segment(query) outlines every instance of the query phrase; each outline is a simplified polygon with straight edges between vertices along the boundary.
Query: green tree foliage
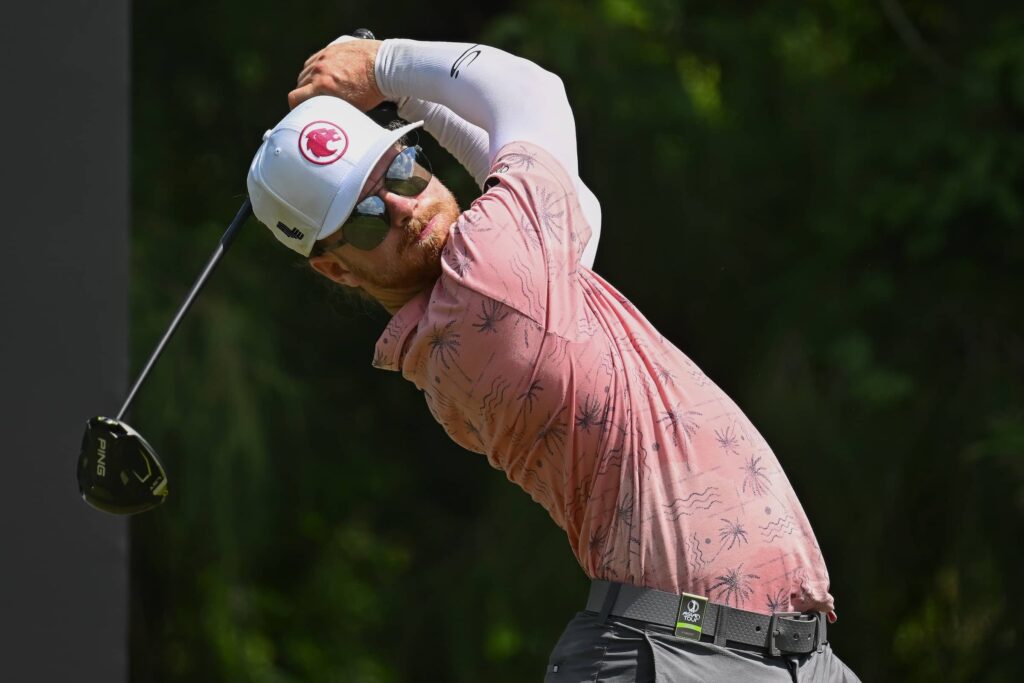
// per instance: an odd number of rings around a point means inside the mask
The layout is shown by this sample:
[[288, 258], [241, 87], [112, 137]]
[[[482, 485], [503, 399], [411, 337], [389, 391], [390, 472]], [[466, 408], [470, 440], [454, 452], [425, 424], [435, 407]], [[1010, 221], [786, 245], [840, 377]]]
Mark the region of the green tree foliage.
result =
[[[286, 112], [285, 96], [306, 57], [339, 33], [365, 24], [384, 36], [486, 42], [532, 59], [562, 76], [575, 108], [583, 177], [603, 202], [603, 240], [596, 267], [743, 406], [773, 446], [809, 513], [829, 563], [840, 619], [830, 633], [837, 652], [867, 680], [1012, 681], [1024, 678], [1024, 621], [1015, 605], [1024, 536], [1024, 284], [1024, 11], [1013, 3], [978, 0], [962, 7], [931, 0], [724, 3], [659, 0], [540, 0], [515, 4], [391, 2], [383, 5], [247, 2], [174, 3], [154, 0], [135, 6], [133, 295], [135, 365], [143, 360], [244, 195], [244, 173], [263, 132]], [[538, 681], [548, 652], [587, 588], [561, 533], [538, 507], [481, 459], [450, 444], [411, 385], [368, 364], [386, 316], [333, 294], [253, 221], [240, 237], [143, 392], [134, 420], [168, 462], [170, 502], [133, 522], [133, 681], [304, 681]], [[475, 195], [471, 181], [442, 151], [428, 147], [438, 171], [466, 204]]]

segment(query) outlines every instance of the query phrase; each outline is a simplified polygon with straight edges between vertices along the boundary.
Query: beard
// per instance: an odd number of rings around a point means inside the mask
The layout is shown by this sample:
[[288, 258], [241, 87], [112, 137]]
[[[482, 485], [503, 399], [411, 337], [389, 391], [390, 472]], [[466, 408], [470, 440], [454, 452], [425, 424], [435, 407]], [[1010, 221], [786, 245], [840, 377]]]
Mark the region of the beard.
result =
[[[445, 194], [436, 201], [424, 215], [413, 218], [403, 231], [399, 247], [382, 263], [376, 263], [372, 267], [352, 262], [346, 264], [349, 269], [363, 281], [366, 293], [377, 299], [380, 292], [401, 292], [418, 291], [432, 286], [441, 275], [441, 253], [447, 241], [450, 229], [462, 212], [453, 195], [445, 187]], [[430, 235], [421, 242], [418, 240], [423, 229], [435, 218], [437, 219]]]

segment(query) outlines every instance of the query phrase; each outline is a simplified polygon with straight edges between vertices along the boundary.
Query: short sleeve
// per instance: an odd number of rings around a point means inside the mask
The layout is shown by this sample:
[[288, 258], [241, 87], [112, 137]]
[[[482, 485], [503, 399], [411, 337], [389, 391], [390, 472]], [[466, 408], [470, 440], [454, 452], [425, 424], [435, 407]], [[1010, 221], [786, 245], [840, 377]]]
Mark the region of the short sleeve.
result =
[[445, 288], [462, 287], [493, 299], [526, 315], [549, 331], [574, 340], [583, 300], [579, 277], [580, 259], [591, 233], [580, 206], [574, 184], [557, 161], [543, 149], [528, 143], [510, 143], [499, 152], [484, 184], [485, 192], [458, 218], [443, 253], [441, 283]]

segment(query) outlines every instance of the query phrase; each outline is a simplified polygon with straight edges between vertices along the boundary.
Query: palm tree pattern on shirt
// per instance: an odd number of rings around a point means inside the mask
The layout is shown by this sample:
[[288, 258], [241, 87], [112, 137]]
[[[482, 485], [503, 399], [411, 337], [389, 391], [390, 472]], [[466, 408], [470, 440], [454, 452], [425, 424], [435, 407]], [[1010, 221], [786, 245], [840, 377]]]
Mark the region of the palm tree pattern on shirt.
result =
[[800, 576], [808, 587], [827, 585], [827, 574], [811, 530], [773, 452], [740, 409], [687, 357], [656, 331], [626, 298], [578, 262], [587, 232], [574, 191], [548, 155], [529, 144], [515, 143], [494, 163], [500, 182], [460, 218], [443, 254], [446, 268], [423, 310], [407, 317], [401, 311], [390, 322], [373, 355], [374, 366], [401, 371], [423, 390], [430, 411], [458, 443], [483, 454], [540, 503], [568, 532], [579, 562], [592, 577], [652, 582], [664, 590], [696, 589], [722, 603], [770, 611], [788, 606], [788, 589]]
[[716, 577], [717, 583], [711, 586], [711, 590], [716, 599], [726, 604], [731, 604], [735, 607], [741, 607], [753, 594], [753, 589], [751, 585], [751, 580], [760, 578], [757, 574], [742, 573], [742, 563], [736, 567], [729, 569], [724, 575]]

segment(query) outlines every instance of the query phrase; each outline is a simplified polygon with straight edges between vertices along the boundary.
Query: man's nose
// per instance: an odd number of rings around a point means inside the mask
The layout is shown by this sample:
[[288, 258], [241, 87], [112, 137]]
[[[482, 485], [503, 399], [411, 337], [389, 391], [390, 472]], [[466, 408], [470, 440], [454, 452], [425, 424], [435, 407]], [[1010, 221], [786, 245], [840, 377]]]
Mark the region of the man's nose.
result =
[[383, 199], [389, 215], [391, 218], [391, 227], [403, 228], [407, 226], [413, 217], [418, 201], [418, 197], [408, 197], [394, 193], [384, 189], [379, 196]]

